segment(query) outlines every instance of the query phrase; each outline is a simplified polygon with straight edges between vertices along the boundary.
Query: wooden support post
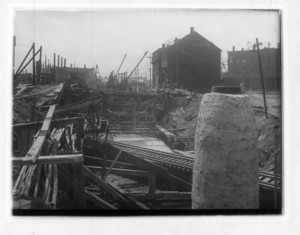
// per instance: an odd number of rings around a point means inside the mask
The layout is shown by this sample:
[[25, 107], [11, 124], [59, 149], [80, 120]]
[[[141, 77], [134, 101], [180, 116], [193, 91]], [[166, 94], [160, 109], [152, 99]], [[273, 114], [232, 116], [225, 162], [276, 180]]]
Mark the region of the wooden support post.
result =
[[156, 182], [156, 178], [155, 175], [151, 174], [150, 173], [149, 182], [149, 194], [151, 195], [155, 195]]
[[257, 48], [258, 58], [260, 71], [261, 81], [263, 94], [264, 106], [266, 118], [268, 118], [267, 108], [266, 101], [265, 92], [264, 81], [262, 67], [260, 54], [259, 45], [258, 38], [256, 38], [256, 42]]
[[16, 37], [14, 34], [13, 39], [13, 78], [15, 74], [15, 53], [16, 41]]
[[77, 209], [85, 209], [85, 186], [83, 168], [83, 164], [82, 162], [80, 163], [76, 163], [72, 164], [73, 174], [73, 184], [74, 190], [73, 188], [74, 196], [74, 208]]
[[76, 147], [78, 151], [81, 151], [82, 149], [82, 141], [84, 137], [84, 120], [85, 119], [81, 118], [78, 123], [77, 123], [73, 125], [76, 127], [77, 138], [76, 143]]
[[[274, 158], [275, 162], [274, 160], [274, 209], [277, 209], [277, 188], [278, 184], [277, 180], [278, 172], [278, 162], [277, 155], [275, 152]], [[275, 147], [277, 148], [278, 129], [279, 127], [277, 124], [275, 127], [274, 125], [275, 135]]]
[[42, 165], [39, 165], [38, 168], [37, 176], [34, 192], [34, 197], [37, 197], [39, 192], [40, 179], [41, 177]]
[[53, 59], [53, 67], [55, 70], [56, 64], [56, 54], [54, 52]]
[[133, 125], [134, 125], [133, 127], [135, 130], [136, 126], [136, 105], [134, 102], [133, 107]]
[[[28, 51], [26, 55], [21, 64], [17, 70], [15, 74], [16, 75], [22, 72], [24, 69], [22, 69], [22, 67], [28, 56], [33, 48], [33, 47], [32, 45], [29, 51]], [[25, 67], [28, 65], [24, 66]]]
[[38, 84], [42, 83], [41, 82], [41, 75], [40, 77], [42, 66], [42, 46], [40, 46], [39, 55], [39, 60], [38, 64], [39, 64], [38, 70], [37, 83]]
[[53, 178], [54, 176], [53, 183], [53, 191], [51, 204], [55, 209], [56, 207], [57, 200], [58, 190], [58, 167], [55, 163], [53, 166]]

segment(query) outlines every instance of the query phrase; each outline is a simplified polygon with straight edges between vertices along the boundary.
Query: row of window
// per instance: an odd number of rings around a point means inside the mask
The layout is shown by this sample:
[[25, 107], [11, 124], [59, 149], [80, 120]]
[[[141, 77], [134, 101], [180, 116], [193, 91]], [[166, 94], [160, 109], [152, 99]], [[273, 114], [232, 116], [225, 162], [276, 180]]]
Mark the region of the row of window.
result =
[[[252, 68], [247, 68], [246, 71], [248, 73], [259, 73], [259, 69], [258, 67], [254, 67]], [[243, 69], [231, 69], [233, 70], [232, 72], [239, 74], [239, 73], [244, 74], [245, 74], [245, 70]], [[274, 68], [266, 67], [268, 68], [263, 67], [263, 71], [266, 71], [267, 69], [268, 72], [272, 70], [274, 70]]]

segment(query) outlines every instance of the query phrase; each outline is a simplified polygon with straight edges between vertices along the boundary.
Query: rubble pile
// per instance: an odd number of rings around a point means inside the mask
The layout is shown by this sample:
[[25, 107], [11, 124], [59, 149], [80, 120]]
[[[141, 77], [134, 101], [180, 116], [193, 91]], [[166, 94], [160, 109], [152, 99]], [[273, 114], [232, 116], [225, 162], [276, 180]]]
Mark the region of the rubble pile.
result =
[[177, 130], [178, 137], [194, 137], [198, 114], [202, 96], [201, 94], [197, 94], [195, 97], [189, 99], [189, 103], [182, 103], [183, 105], [176, 108], [172, 110], [167, 114], [164, 117], [162, 121], [163, 126], [167, 129], [172, 130]]
[[44, 113], [40, 111], [36, 108], [35, 107], [34, 103], [27, 99], [16, 99], [15, 101], [14, 99], [13, 110], [13, 124], [24, 123], [26, 123], [34, 121], [42, 120]]
[[33, 122], [42, 120], [44, 112], [39, 109], [39, 106], [43, 105], [47, 105], [51, 104], [52, 99], [51, 92], [52, 94], [58, 85], [47, 84], [49, 85], [43, 85], [31, 87], [28, 87], [23, 93], [19, 95], [14, 97], [13, 106], [13, 124]]
[[259, 159], [260, 159], [259, 165], [261, 169], [272, 171], [275, 165], [275, 156], [277, 157], [278, 165], [282, 165], [278, 162], [281, 162], [281, 125], [281, 120], [272, 116], [266, 119], [263, 111], [259, 110], [255, 110], [255, 115], [257, 126], [258, 143], [258, 147], [260, 155]]
[[[280, 119], [270, 115], [268, 119], [265, 118], [265, 114], [263, 109], [254, 108], [254, 112], [257, 125], [258, 147], [260, 155], [259, 157], [260, 161], [259, 164], [260, 168], [265, 170], [272, 171], [274, 167], [275, 162], [273, 157], [277, 156], [279, 161], [281, 161], [281, 121]], [[202, 94], [197, 94], [195, 97], [191, 98], [189, 103], [187, 105], [179, 106], [173, 109], [168, 113], [164, 117], [162, 121], [163, 127], [171, 131], [179, 137], [194, 137], [196, 128], [198, 114], [202, 97]], [[277, 133], [275, 132], [277, 127]]]

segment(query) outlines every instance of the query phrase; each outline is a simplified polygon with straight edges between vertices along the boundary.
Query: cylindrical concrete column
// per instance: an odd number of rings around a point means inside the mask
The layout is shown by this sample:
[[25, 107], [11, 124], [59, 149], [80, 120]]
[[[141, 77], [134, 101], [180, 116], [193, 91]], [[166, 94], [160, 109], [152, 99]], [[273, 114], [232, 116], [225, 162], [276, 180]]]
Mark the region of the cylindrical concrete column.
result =
[[248, 96], [243, 94], [223, 94], [227, 93], [225, 88], [223, 93], [212, 92], [204, 95], [201, 104], [198, 116], [198, 120], [195, 139], [195, 157], [193, 173], [192, 200], [192, 209], [258, 209], [259, 205], [259, 191], [257, 139], [255, 121], [253, 111]]

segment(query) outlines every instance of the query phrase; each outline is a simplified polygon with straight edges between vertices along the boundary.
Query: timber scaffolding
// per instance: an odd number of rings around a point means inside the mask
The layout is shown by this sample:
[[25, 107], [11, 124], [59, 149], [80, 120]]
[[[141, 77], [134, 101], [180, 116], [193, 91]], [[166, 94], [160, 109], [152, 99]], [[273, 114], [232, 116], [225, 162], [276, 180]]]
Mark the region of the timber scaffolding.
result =
[[[127, 209], [134, 210], [163, 209], [191, 209], [191, 186], [193, 162], [193, 156], [180, 153], [169, 153], [109, 140], [109, 135], [113, 133], [131, 133], [158, 136], [164, 135], [167, 139], [173, 135], [158, 124], [156, 118], [163, 105], [163, 98], [157, 95], [143, 95], [123, 93], [103, 93], [95, 94], [81, 101], [70, 103], [60, 102], [64, 97], [64, 88], [62, 84], [54, 104], [49, 107], [45, 106], [48, 110], [43, 121], [13, 125], [14, 138], [13, 181], [14, 210], [16, 214], [20, 209], [87, 209], [100, 211], [104, 209], [117, 210]], [[267, 208], [279, 208], [281, 199], [281, 176], [272, 172], [274, 168], [267, 172], [259, 171], [260, 195], [268, 195], [268, 199], [260, 199], [266, 201], [271, 200], [276, 205], [268, 205]], [[110, 177], [114, 175], [120, 176], [132, 181], [128, 185], [116, 184]]]

